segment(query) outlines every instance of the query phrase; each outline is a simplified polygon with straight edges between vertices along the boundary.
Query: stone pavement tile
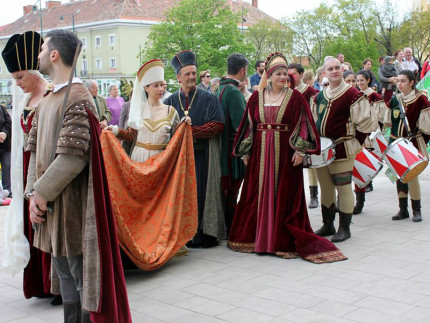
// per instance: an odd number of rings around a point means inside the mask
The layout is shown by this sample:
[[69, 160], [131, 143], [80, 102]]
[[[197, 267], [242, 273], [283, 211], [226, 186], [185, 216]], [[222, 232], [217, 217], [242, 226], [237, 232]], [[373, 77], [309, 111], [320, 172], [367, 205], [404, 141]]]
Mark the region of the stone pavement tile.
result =
[[430, 284], [421, 283], [417, 283], [412, 286], [406, 289], [406, 291], [414, 293], [422, 294], [423, 295], [430, 296]]
[[182, 291], [180, 290], [175, 290], [168, 287], [158, 287], [157, 289], [143, 292], [140, 294], [143, 296], [157, 300], [158, 300], [165, 303], [174, 305], [176, 303], [181, 300], [185, 300], [189, 298], [193, 297], [193, 295]]
[[183, 289], [184, 292], [195, 295], [204, 297], [224, 303], [234, 305], [234, 304], [247, 296], [246, 294], [240, 293], [222, 288], [206, 284], [207, 283], [201, 283], [194, 286], [188, 287]]
[[418, 301], [422, 300], [426, 296], [419, 294], [405, 291], [405, 290], [391, 288], [382, 286], [377, 283], [373, 283], [369, 284], [367, 283], [363, 283], [351, 289], [355, 292], [370, 296], [374, 296], [380, 298], [395, 301], [412, 305], [415, 305]]
[[35, 319], [34, 317], [28, 316], [26, 317], [21, 318], [14, 320], [8, 321], [8, 323], [46, 323], [46, 321], [39, 319]]
[[[375, 261], [377, 259], [390, 259], [396, 261], [400, 261], [420, 263], [426, 260], [430, 259], [430, 255], [425, 255], [415, 254], [408, 252], [404, 252], [397, 250], [391, 250], [381, 249], [385, 246], [384, 245], [380, 245], [375, 248], [376, 249], [371, 252], [372, 256], [368, 256], [370, 257], [374, 257]], [[359, 260], [363, 261], [363, 259]]]
[[373, 283], [376, 285], [389, 288], [390, 289], [403, 290], [408, 288], [414, 285], [415, 284], [413, 281], [409, 280], [402, 279], [400, 278], [385, 277]]
[[415, 273], [405, 268], [398, 269], [394, 266], [392, 266], [381, 263], [377, 262], [379, 263], [367, 264], [363, 264], [356, 267], [354, 268], [358, 271], [360, 271], [373, 274], [380, 275], [383, 277], [386, 276], [396, 278], [401, 278], [408, 279], [416, 275]]
[[411, 323], [405, 318], [397, 315], [389, 314], [365, 308], [360, 308], [355, 311], [346, 315], [342, 318], [355, 322], [368, 323], [383, 323], [387, 322], [392, 323]]
[[214, 317], [228, 312], [237, 308], [236, 306], [230, 305], [204, 298], [203, 297], [203, 302], [196, 304], [192, 303], [187, 305], [186, 300], [175, 305], [182, 308], [198, 313]]
[[214, 273], [213, 277], [209, 278], [204, 281], [210, 284], [211, 283], [216, 283], [227, 280], [236, 279], [247, 280], [255, 278], [262, 275], [264, 273], [246, 268], [241, 267], [237, 267], [233, 265], [224, 269], [219, 270]]
[[430, 284], [430, 273], [421, 273], [409, 279], [410, 281], [414, 282], [418, 282], [423, 283]]
[[254, 279], [249, 279], [244, 281], [243, 279], [233, 279], [231, 280], [226, 280], [213, 284], [215, 286], [230, 290], [235, 291], [246, 294], [251, 294], [258, 291], [263, 289], [267, 287], [266, 286], [262, 284], [260, 284], [254, 281]]
[[355, 303], [356, 306], [365, 308], [385, 313], [399, 316], [413, 309], [415, 306], [403, 303], [371, 296], [369, 296]]
[[23, 299], [24, 298], [22, 290], [17, 288], [13, 286], [6, 285], [6, 286], [0, 288], [0, 303], [6, 304], [12, 302]]
[[260, 313], [246, 309], [239, 308], [223, 314], [216, 317], [229, 322], [244, 322], [267, 323], [285, 323], [290, 321], [288, 321], [280, 318], [276, 318], [272, 316]]
[[350, 270], [347, 272], [345, 272], [337, 276], [336, 277], [344, 279], [348, 279], [354, 281], [365, 283], [367, 282], [368, 283], [375, 282], [381, 279], [381, 275], [354, 270]]
[[[20, 300], [8, 303], [7, 305], [18, 310], [27, 315], [36, 315], [45, 313], [50, 312], [53, 310], [57, 312], [57, 311], [62, 313], [62, 306], [53, 306], [49, 303], [52, 301], [52, 298], [47, 298], [41, 299], [37, 298], [25, 299], [23, 296]], [[40, 318], [43, 316], [39, 316]]]
[[3, 304], [0, 303], [0, 314], [1, 312], [0, 318], [0, 322], [8, 322], [12, 320], [22, 318], [26, 316], [28, 316], [27, 315], [19, 310], [18, 310], [7, 305]]
[[416, 305], [420, 307], [424, 307], [430, 309], [430, 296], [425, 296], [424, 298], [416, 303]]
[[331, 300], [324, 302], [317, 305], [308, 309], [311, 311], [314, 311], [325, 314], [338, 317], [342, 317], [349, 313], [353, 312], [355, 310], [359, 307], [336, 301]]
[[350, 322], [343, 319], [332, 316], [328, 316], [322, 313], [321, 313], [306, 309], [300, 308], [293, 311], [283, 315], [280, 318], [299, 323], [345, 323]]
[[413, 309], [403, 314], [402, 316], [415, 320], [420, 320], [423, 322], [430, 322], [430, 309], [421, 307], [416, 307]]
[[340, 302], [348, 304], [353, 304], [358, 301], [365, 298], [367, 295], [348, 290], [344, 290], [328, 287], [315, 285], [313, 286], [309, 286], [307, 290], [301, 291], [308, 295], [317, 296], [315, 297], [325, 298], [332, 301]]
[[272, 288], [270, 287], [258, 292], [253, 294], [253, 296], [259, 297], [270, 300], [280, 302], [299, 307], [308, 308], [316, 305], [326, 300], [325, 298], [317, 297], [305, 294], [290, 291], [286, 289]]
[[142, 314], [148, 315], [157, 319], [168, 322], [173, 322], [185, 316], [194, 313], [191, 311], [187, 310], [165, 303], [145, 297], [143, 299], [131, 302], [130, 303], [131, 308], [135, 311]]
[[298, 308], [281, 302], [275, 301], [270, 300], [258, 297], [252, 296], [240, 301], [236, 305], [240, 307], [246, 308], [260, 313], [267, 314], [277, 317], [294, 310]]
[[319, 284], [323, 286], [335, 288], [342, 290], [350, 290], [355, 286], [356, 286], [362, 283], [345, 278], [329, 277], [331, 278], [321, 280], [320, 282], [315, 284]]
[[[405, 236], [406, 235], [401, 235], [397, 232], [392, 230], [383, 229], [379, 229], [372, 227], [372, 228], [364, 232], [360, 232], [360, 238], [363, 239], [376, 240], [374, 241], [387, 242], [393, 244], [402, 244], [410, 240], [409, 237]], [[351, 232], [354, 233], [354, 231]]]
[[414, 272], [430, 274], [430, 264], [422, 263], [410, 263], [410, 264], [405, 266], [404, 269], [407, 270]]
[[295, 279], [293, 279], [285, 278], [269, 274], [264, 274], [264, 275], [257, 277], [253, 279], [254, 283], [263, 285], [264, 286], [269, 287], [282, 288], [287, 289], [293, 291], [299, 291], [306, 288], [308, 286], [307, 283], [302, 282]]
[[167, 323], [167, 321], [158, 319], [152, 316], [145, 314], [133, 311], [132, 310], [131, 314], [133, 322], [137, 322], [154, 323]]
[[184, 316], [176, 320], [175, 319], [175, 323], [221, 323], [226, 322], [226, 321], [198, 313], [193, 313]]

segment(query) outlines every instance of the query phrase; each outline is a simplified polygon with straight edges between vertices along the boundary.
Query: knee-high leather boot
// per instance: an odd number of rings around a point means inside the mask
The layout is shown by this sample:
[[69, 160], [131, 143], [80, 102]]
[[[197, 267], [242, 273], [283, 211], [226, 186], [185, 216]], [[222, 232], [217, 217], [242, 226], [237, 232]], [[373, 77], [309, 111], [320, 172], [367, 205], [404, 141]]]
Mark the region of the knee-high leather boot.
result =
[[401, 220], [407, 218], [409, 218], [409, 213], [407, 208], [408, 206], [408, 201], [407, 197], [403, 198], [399, 198], [399, 205], [400, 209], [397, 214], [392, 217], [392, 220]]
[[363, 207], [364, 209], [365, 196], [365, 192], [355, 192], [356, 198], [356, 203], [354, 207], [353, 212], [354, 215], [362, 213]]
[[422, 221], [421, 206], [421, 200], [413, 200], [411, 199], [412, 208], [413, 212], [413, 219], [412, 217], [413, 222], [420, 222]]
[[340, 211], [339, 214], [339, 227], [337, 233], [332, 237], [331, 241], [334, 242], [341, 242], [346, 240], [350, 238], [351, 237], [350, 226], [352, 217], [352, 213], [344, 213]]
[[335, 204], [333, 204], [328, 208], [323, 205], [321, 206], [323, 222], [323, 226], [318, 230], [315, 233], [316, 235], [324, 237], [325, 236], [329, 236], [335, 234], [336, 232], [334, 225], [335, 214], [336, 212], [335, 208]]
[[310, 201], [308, 207], [310, 208], [314, 208], [318, 207], [319, 204], [318, 199], [318, 186], [309, 186], [310, 190]]

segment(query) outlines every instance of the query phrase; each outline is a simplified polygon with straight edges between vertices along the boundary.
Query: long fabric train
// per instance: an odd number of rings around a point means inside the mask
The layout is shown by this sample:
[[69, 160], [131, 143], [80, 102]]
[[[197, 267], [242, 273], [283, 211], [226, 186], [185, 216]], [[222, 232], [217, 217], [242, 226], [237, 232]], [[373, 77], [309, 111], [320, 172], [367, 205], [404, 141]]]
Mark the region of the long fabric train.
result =
[[146, 271], [154, 270], [162, 266], [175, 255], [177, 251], [196, 234], [198, 217], [196, 180], [194, 158], [192, 135], [190, 126], [183, 123], [178, 129], [165, 150], [142, 163], [131, 160], [122, 148], [120, 143], [112, 133], [106, 131], [102, 133], [101, 138], [103, 152], [107, 173], [120, 244], [122, 248], [135, 265]]

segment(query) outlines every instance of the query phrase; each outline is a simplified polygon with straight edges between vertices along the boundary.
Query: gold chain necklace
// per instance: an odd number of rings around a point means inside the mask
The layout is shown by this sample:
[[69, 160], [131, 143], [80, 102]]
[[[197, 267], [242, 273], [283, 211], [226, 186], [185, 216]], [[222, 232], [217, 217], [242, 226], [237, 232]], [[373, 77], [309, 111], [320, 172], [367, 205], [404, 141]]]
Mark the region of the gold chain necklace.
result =
[[182, 104], [181, 98], [180, 94], [181, 90], [178, 91], [178, 97], [182, 112], [183, 110], [186, 117], [187, 115], [188, 117], [189, 110], [190, 110], [194, 100], [198, 90], [196, 87], [195, 92], [192, 98], [191, 102], [188, 107], [188, 110], [185, 110]]

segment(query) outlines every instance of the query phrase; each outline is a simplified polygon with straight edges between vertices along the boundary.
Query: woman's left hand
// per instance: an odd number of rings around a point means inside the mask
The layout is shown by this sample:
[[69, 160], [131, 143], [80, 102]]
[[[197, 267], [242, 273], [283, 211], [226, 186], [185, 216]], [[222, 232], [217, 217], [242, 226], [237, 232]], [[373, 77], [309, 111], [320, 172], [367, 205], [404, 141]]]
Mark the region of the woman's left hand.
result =
[[299, 155], [297, 152], [295, 152], [292, 159], [293, 165], [293, 166], [297, 166], [301, 164], [303, 162], [304, 156]]

